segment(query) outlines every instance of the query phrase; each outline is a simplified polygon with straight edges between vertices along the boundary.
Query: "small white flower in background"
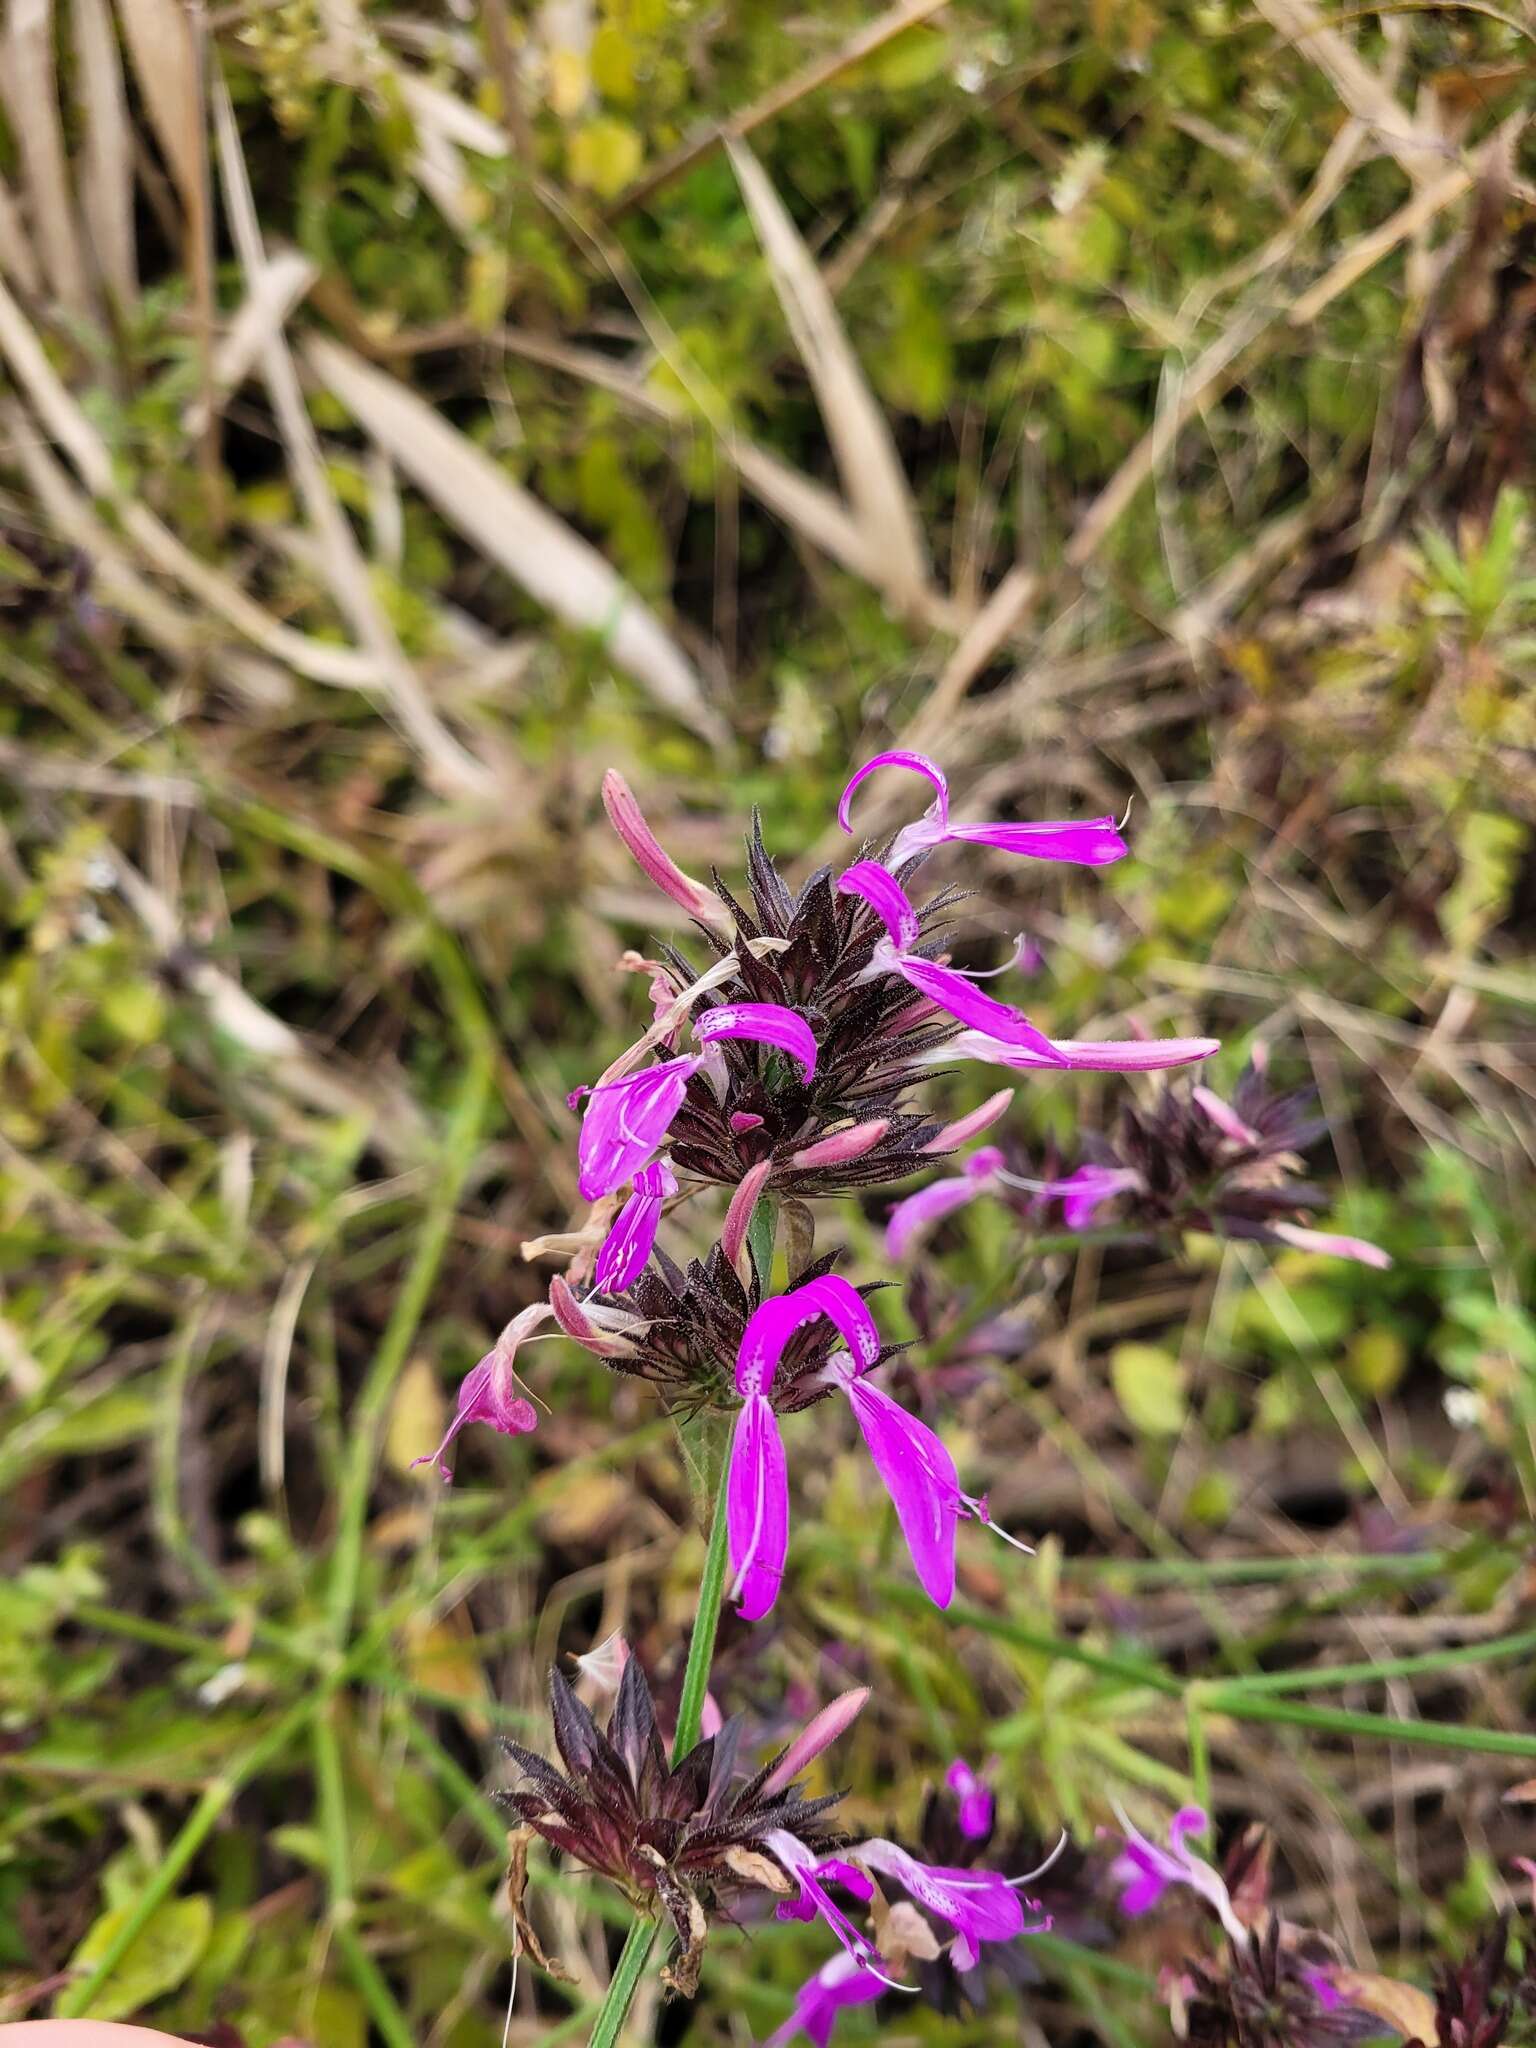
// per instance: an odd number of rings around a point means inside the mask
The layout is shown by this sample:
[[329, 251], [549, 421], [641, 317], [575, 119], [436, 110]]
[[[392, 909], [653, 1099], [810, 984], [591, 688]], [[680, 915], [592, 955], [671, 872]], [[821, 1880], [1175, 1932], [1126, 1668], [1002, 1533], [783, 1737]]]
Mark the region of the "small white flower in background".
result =
[[240, 1690], [249, 1674], [248, 1666], [243, 1662], [236, 1661], [219, 1668], [197, 1688], [197, 1698], [204, 1706], [219, 1707]]
[[1108, 150], [1100, 140], [1087, 141], [1070, 154], [1050, 193], [1051, 205], [1060, 214], [1070, 213], [1096, 189], [1102, 178], [1108, 162]]
[[1442, 1398], [1442, 1406], [1448, 1422], [1457, 1430], [1467, 1430], [1478, 1426], [1484, 1420], [1485, 1406], [1483, 1396], [1475, 1389], [1463, 1386], [1448, 1387]]
[[93, 891], [105, 891], [116, 886], [117, 870], [114, 862], [106, 856], [96, 855], [88, 861], [85, 868], [85, 883]]

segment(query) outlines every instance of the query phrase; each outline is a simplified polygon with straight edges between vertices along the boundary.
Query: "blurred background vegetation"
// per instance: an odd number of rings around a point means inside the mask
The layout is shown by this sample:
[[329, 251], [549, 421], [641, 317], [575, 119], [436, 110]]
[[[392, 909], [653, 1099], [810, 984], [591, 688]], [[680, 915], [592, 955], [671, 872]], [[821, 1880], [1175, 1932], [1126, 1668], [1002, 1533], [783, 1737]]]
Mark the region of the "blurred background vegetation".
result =
[[[1331, 1117], [1333, 1217], [1393, 1250], [1391, 1274], [1229, 1245], [1025, 1262], [1010, 1218], [981, 1204], [945, 1229], [942, 1260], [885, 1321], [957, 1367], [943, 1428], [1037, 1560], [965, 1543], [957, 1614], [914, 1608], [859, 1460], [834, 1446], [815, 1471], [771, 1634], [726, 1627], [715, 1691], [774, 1734], [856, 1672], [877, 1696], [839, 1758], [855, 1827], [908, 1826], [948, 1756], [991, 1757], [1009, 1825], [1049, 1837], [1209, 1790], [1224, 1822], [1273, 1825], [1286, 1900], [1373, 1966], [1419, 1977], [1499, 1903], [1529, 1824], [1503, 1796], [1531, 1773], [1529, 1662], [1464, 1657], [1528, 1623], [1536, 1444], [1533, 1260], [1536, 552], [1532, 524], [1536, 30], [1521, 7], [1327, 9], [1307, 0], [908, 0], [890, 9], [618, 0], [348, 1], [10, 0], [0, 24], [0, 1476], [0, 2020], [81, 2008], [235, 2043], [491, 2045], [501, 2037], [509, 1945], [493, 1733], [541, 1727], [544, 1668], [622, 1626], [663, 1688], [676, 1681], [703, 1548], [669, 1426], [651, 1397], [561, 1342], [527, 1353], [547, 1414], [531, 1439], [464, 1439], [453, 1489], [408, 1462], [436, 1439], [458, 1378], [547, 1277], [519, 1245], [579, 1221], [567, 1095], [632, 1035], [644, 992], [615, 965], [665, 926], [597, 804], [602, 769], [620, 766], [684, 867], [734, 873], [750, 807], [799, 876], [833, 850], [832, 809], [850, 762], [886, 744], [936, 751], [973, 816], [1133, 810], [1133, 858], [1100, 876], [995, 870], [977, 915], [1045, 949], [1031, 1013], [1054, 1032], [1215, 1031], [1226, 1085], [1256, 1041]], [[1152, 1937], [1078, 1933], [1037, 1949], [1038, 1986], [960, 2021], [902, 2008], [903, 2038], [1150, 2044], [1166, 2037]], [[696, 2007], [637, 2006], [635, 2038], [741, 2043], [770, 2031], [825, 1946], [818, 1929], [717, 1939]], [[608, 1969], [596, 1890], [540, 1871], [534, 1893], [574, 1987], [523, 1974], [512, 2040], [581, 2039]], [[1402, 1675], [1327, 1692], [1309, 1724], [1229, 1711], [1234, 1673], [1417, 1657]], [[1023, 1086], [1010, 1129], [1036, 1150], [1106, 1125], [1123, 1081]], [[877, 1276], [881, 1206], [847, 1204], [850, 1271]], [[910, 794], [871, 786], [872, 829]]]

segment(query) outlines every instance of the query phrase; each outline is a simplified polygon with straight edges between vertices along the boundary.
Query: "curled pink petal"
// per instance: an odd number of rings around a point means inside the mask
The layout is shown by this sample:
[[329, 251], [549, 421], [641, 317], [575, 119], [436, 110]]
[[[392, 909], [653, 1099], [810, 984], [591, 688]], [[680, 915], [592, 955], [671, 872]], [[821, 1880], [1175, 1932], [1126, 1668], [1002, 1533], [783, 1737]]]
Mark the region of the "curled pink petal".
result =
[[936, 763], [928, 756], [904, 750], [891, 750], [877, 755], [857, 769], [846, 785], [839, 802], [837, 815], [839, 824], [845, 833], [851, 833], [850, 809], [853, 794], [865, 779], [882, 767], [893, 766], [915, 772], [928, 780], [937, 793], [932, 806], [938, 824], [942, 826], [948, 822], [948, 789], [945, 776]]
[[731, 1113], [729, 1120], [731, 1130], [740, 1136], [753, 1129], [761, 1127], [765, 1121], [761, 1115], [738, 1111]]
[[841, 1736], [857, 1717], [870, 1697], [870, 1688], [862, 1687], [845, 1692], [816, 1714], [789, 1746], [760, 1788], [759, 1796], [765, 1799], [787, 1786], [805, 1770], [813, 1760]]
[[1005, 1113], [1016, 1091], [1010, 1088], [997, 1092], [975, 1110], [943, 1127], [921, 1150], [924, 1155], [944, 1153], [955, 1149], [989, 1128]]
[[647, 1322], [611, 1305], [605, 1306], [579, 1300], [563, 1275], [557, 1275], [550, 1280], [549, 1308], [563, 1332], [595, 1355], [604, 1358], [618, 1358], [633, 1355], [635, 1347], [626, 1331], [647, 1329]]
[[689, 1080], [702, 1063], [698, 1057], [685, 1055], [599, 1085], [590, 1091], [578, 1141], [579, 1188], [584, 1200], [595, 1201], [614, 1192], [648, 1163], [665, 1139], [685, 1095]]
[[836, 883], [837, 893], [856, 895], [873, 908], [885, 924], [890, 939], [899, 949], [908, 950], [916, 944], [920, 935], [919, 916], [901, 885], [885, 866], [872, 861], [861, 861], [850, 867]]
[[1035, 1055], [1040, 1065], [1062, 1067], [1070, 1064], [1049, 1039], [1021, 1012], [978, 989], [961, 971], [907, 955], [894, 954], [887, 964], [918, 991], [970, 1029], [1010, 1047], [1020, 1048]]
[[707, 1045], [723, 1039], [741, 1039], [769, 1044], [793, 1057], [802, 1067], [804, 1082], [809, 1083], [816, 1071], [817, 1049], [814, 1035], [805, 1020], [787, 1007], [771, 1003], [744, 1003], [710, 1009], [693, 1023], [694, 1037]]
[[754, 1393], [738, 1413], [727, 1469], [726, 1503], [729, 1556], [734, 1576], [730, 1595], [744, 1620], [757, 1620], [770, 1611], [776, 1599], [787, 1555], [788, 1519], [787, 1467], [777, 1420], [764, 1393]]
[[664, 1201], [677, 1193], [679, 1185], [670, 1167], [663, 1161], [635, 1173], [632, 1191], [599, 1250], [594, 1273], [595, 1286], [606, 1292], [623, 1293], [632, 1285], [648, 1261], [658, 1232]]
[[729, 912], [709, 888], [685, 874], [664, 850], [651, 831], [629, 785], [618, 771], [610, 769], [603, 778], [602, 797], [610, 822], [642, 870], [652, 882], [693, 917], [719, 931], [730, 928]]
[[848, 1126], [792, 1154], [789, 1162], [793, 1168], [806, 1169], [845, 1164], [863, 1156], [879, 1144], [889, 1129], [889, 1119], [878, 1118]]
[[1274, 1236], [1300, 1250], [1338, 1257], [1381, 1270], [1390, 1269], [1394, 1263], [1391, 1255], [1379, 1246], [1357, 1237], [1316, 1230], [1286, 1221], [1269, 1226]]
[[733, 1192], [721, 1232], [721, 1247], [733, 1269], [738, 1265], [754, 1211], [764, 1185], [772, 1172], [773, 1163], [770, 1159], [761, 1161], [750, 1168]]
[[454, 1416], [436, 1450], [411, 1461], [413, 1466], [435, 1462], [445, 1480], [452, 1480], [452, 1471], [443, 1461], [443, 1453], [463, 1428], [481, 1421], [502, 1434], [515, 1435], [532, 1432], [538, 1419], [530, 1402], [516, 1393], [515, 1357], [523, 1341], [553, 1313], [549, 1301], [530, 1304], [507, 1323], [490, 1351], [472, 1368], [460, 1385]]
[[740, 1340], [736, 1370], [736, 1389], [746, 1398], [767, 1390], [784, 1350], [795, 1331], [821, 1314], [833, 1321], [860, 1371], [868, 1368], [880, 1355], [879, 1333], [861, 1296], [848, 1282], [835, 1275], [824, 1275], [784, 1294], [764, 1300], [749, 1317]]

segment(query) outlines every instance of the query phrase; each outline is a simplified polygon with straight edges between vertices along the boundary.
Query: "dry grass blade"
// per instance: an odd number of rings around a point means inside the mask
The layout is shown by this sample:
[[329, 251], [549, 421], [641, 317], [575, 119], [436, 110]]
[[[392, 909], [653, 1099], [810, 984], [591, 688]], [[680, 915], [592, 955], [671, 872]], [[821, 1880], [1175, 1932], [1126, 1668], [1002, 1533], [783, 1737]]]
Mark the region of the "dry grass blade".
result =
[[[497, 778], [449, 733], [432, 709], [371, 586], [367, 566], [333, 492], [279, 321], [269, 325], [259, 344], [261, 364], [292, 473], [319, 542], [336, 606], [378, 663], [397, 719], [444, 790], [494, 792]], [[267, 263], [231, 104], [221, 81], [215, 94], [215, 118], [224, 190], [233, 238], [254, 295]]]
[[1346, 107], [1370, 132], [1416, 185], [1432, 173], [1451, 153], [1442, 135], [1413, 116], [1345, 38], [1329, 25], [1308, 0], [1256, 0], [1257, 10], [1297, 51], [1323, 71]]
[[73, 0], [72, 22], [79, 75], [78, 103], [82, 119], [83, 145], [77, 184], [97, 271], [120, 309], [134, 305], [138, 290], [135, 239], [133, 140], [119, 50], [106, 0]]
[[4, 179], [0, 179], [0, 271], [12, 277], [29, 296], [36, 297], [42, 290], [42, 276], [15, 197]]
[[443, 518], [538, 600], [571, 625], [600, 636], [615, 662], [635, 677], [662, 707], [716, 744], [725, 741], [723, 724], [707, 702], [693, 668], [653, 614], [598, 553], [405, 386], [327, 338], [310, 337], [304, 352], [325, 385], [438, 509]]
[[[248, 280], [248, 293], [225, 332], [214, 354], [211, 382], [215, 402], [221, 402], [244, 381], [271, 340], [281, 332], [290, 313], [308, 291], [318, 274], [315, 264], [296, 250], [283, 250], [265, 261]], [[200, 432], [206, 423], [206, 401], [200, 397], [188, 409], [183, 422], [190, 433]]]
[[894, 602], [905, 608], [920, 608], [929, 591], [928, 566], [916, 508], [885, 417], [870, 392], [820, 272], [768, 178], [744, 142], [728, 138], [728, 151], [771, 271], [775, 289], [812, 384], [845, 492], [859, 525], [883, 568], [881, 583]]
[[31, 206], [34, 243], [50, 287], [71, 314], [84, 315], [89, 311], [89, 290], [66, 161], [57, 94], [54, 53], [52, 0], [13, 0], [7, 15], [0, 65], [0, 87], [19, 154], [25, 187]]
[[202, 206], [206, 188], [206, 143], [196, 46], [187, 9], [176, 0], [116, 0], [134, 72], [161, 149], [170, 168], [190, 221]]

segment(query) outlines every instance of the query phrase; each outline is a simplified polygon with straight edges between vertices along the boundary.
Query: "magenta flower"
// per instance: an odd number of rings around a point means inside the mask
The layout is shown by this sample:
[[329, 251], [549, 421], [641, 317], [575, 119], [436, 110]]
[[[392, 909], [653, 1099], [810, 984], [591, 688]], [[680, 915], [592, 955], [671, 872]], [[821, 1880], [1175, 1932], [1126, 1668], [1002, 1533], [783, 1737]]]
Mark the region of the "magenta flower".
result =
[[1394, 1263], [1391, 1255], [1381, 1247], [1357, 1237], [1318, 1230], [1282, 1220], [1270, 1226], [1271, 1236], [1296, 1249], [1345, 1259], [1381, 1270], [1390, 1269]]
[[1021, 1012], [975, 988], [973, 979], [962, 971], [915, 955], [908, 949], [918, 941], [918, 914], [900, 885], [884, 866], [872, 861], [860, 861], [848, 869], [837, 881], [837, 893], [858, 895], [875, 910], [887, 927], [888, 938], [875, 947], [865, 978], [884, 973], [896, 973], [915, 990], [969, 1028], [999, 1042], [1027, 1049], [1044, 1065], [1064, 1065], [1043, 1033]]
[[982, 1147], [964, 1163], [961, 1175], [942, 1178], [894, 1205], [886, 1226], [885, 1244], [888, 1255], [897, 1261], [906, 1256], [916, 1238], [938, 1221], [964, 1207], [992, 1189], [1004, 1156], [997, 1147]]
[[765, 2042], [762, 2048], [783, 2048], [802, 2031], [816, 2048], [828, 2048], [840, 2011], [876, 2000], [889, 1988], [888, 1979], [860, 1965], [851, 1954], [840, 1952], [832, 1956], [799, 1990], [792, 2015]]
[[[573, 1093], [572, 1106], [585, 1093], [588, 1097], [578, 1145], [579, 1188], [584, 1200], [596, 1201], [634, 1178], [662, 1147], [685, 1098], [690, 1080], [710, 1062], [710, 1051], [697, 1055], [682, 1055]], [[815, 1074], [817, 1044], [808, 1024], [793, 1011], [772, 1003], [744, 1003], [708, 1010], [694, 1022], [694, 1035], [709, 1048], [721, 1039], [748, 1039], [773, 1045], [789, 1053], [800, 1063], [806, 1082]]]
[[1153, 1909], [1172, 1885], [1191, 1888], [1213, 1908], [1229, 1936], [1240, 1950], [1248, 1945], [1248, 1930], [1236, 1914], [1229, 1891], [1219, 1872], [1187, 1846], [1186, 1836], [1205, 1832], [1209, 1820], [1203, 1809], [1189, 1805], [1177, 1811], [1169, 1825], [1167, 1849], [1161, 1848], [1133, 1826], [1124, 1814], [1117, 1811], [1125, 1839], [1125, 1848], [1112, 1867], [1111, 1876], [1121, 1887], [1120, 1907], [1128, 1916], [1137, 1917]]
[[958, 1803], [958, 1825], [961, 1834], [969, 1840], [984, 1840], [991, 1832], [994, 1815], [993, 1795], [982, 1777], [958, 1756], [950, 1765], [945, 1776], [945, 1783], [955, 1795]]
[[411, 1461], [413, 1466], [435, 1462], [444, 1479], [451, 1482], [454, 1473], [443, 1461], [445, 1451], [464, 1427], [483, 1421], [499, 1433], [513, 1436], [532, 1432], [538, 1419], [530, 1401], [516, 1393], [515, 1357], [520, 1346], [530, 1333], [553, 1313], [548, 1302], [538, 1302], [523, 1310], [508, 1323], [492, 1348], [465, 1377], [459, 1389], [454, 1417], [435, 1450]]
[[648, 1261], [658, 1233], [664, 1201], [678, 1192], [678, 1182], [665, 1161], [640, 1169], [633, 1178], [633, 1192], [620, 1211], [599, 1252], [594, 1271], [595, 1284], [602, 1291], [622, 1294], [631, 1286]]
[[851, 833], [850, 809], [853, 793], [868, 776], [884, 766], [898, 767], [922, 775], [935, 788], [935, 799], [923, 819], [902, 829], [889, 851], [888, 866], [898, 867], [929, 847], [955, 841], [980, 844], [1036, 858], [1093, 866], [1108, 864], [1123, 857], [1128, 852], [1115, 820], [1108, 816], [1084, 821], [1059, 821], [1030, 824], [1009, 823], [951, 824], [947, 783], [941, 768], [926, 755], [895, 749], [875, 756], [856, 771], [844, 789], [838, 808], [838, 821], [844, 831]]
[[833, 1883], [868, 1904], [875, 1894], [870, 1871], [896, 1881], [918, 1905], [956, 1929], [948, 1954], [958, 1971], [976, 1967], [982, 1942], [1008, 1940], [1027, 1932], [1042, 1932], [1048, 1921], [1029, 1926], [1016, 1885], [1030, 1880], [1009, 1880], [992, 1871], [925, 1864], [887, 1838], [872, 1838], [839, 1855], [818, 1857], [785, 1830], [764, 1835], [765, 1844], [798, 1885], [798, 1897], [780, 1903], [775, 1912], [780, 1920], [823, 1918], [856, 1966], [896, 1989], [910, 1989], [882, 1976], [879, 1951], [829, 1894]]
[[747, 1320], [738, 1351], [736, 1386], [742, 1400], [729, 1456], [726, 1490], [729, 1554], [734, 1576], [731, 1593], [744, 1620], [758, 1620], [772, 1608], [783, 1574], [788, 1538], [787, 1470], [782, 1440], [769, 1394], [778, 1363], [794, 1331], [823, 1314], [833, 1323], [848, 1349], [834, 1354], [824, 1369], [825, 1377], [848, 1397], [876, 1468], [890, 1495], [920, 1583], [939, 1607], [948, 1606], [954, 1594], [956, 1529], [961, 1519], [974, 1518], [990, 1524], [985, 1503], [962, 1492], [953, 1461], [939, 1438], [866, 1377], [881, 1355], [879, 1333], [862, 1298], [848, 1282], [830, 1273], [762, 1303]]
[[1099, 1208], [1120, 1194], [1141, 1185], [1141, 1176], [1132, 1169], [1089, 1162], [1078, 1167], [1070, 1175], [1041, 1185], [1044, 1196], [1061, 1199], [1064, 1221], [1070, 1230], [1081, 1230], [1090, 1226]]
[[651, 831], [627, 782], [616, 770], [609, 769], [602, 780], [602, 799], [610, 821], [641, 869], [657, 887], [701, 923], [717, 930], [728, 930], [730, 919], [722, 903], [708, 887], [685, 874], [664, 850]]

